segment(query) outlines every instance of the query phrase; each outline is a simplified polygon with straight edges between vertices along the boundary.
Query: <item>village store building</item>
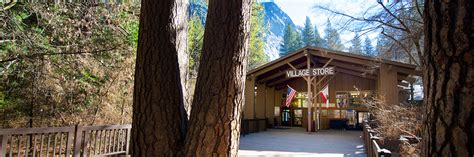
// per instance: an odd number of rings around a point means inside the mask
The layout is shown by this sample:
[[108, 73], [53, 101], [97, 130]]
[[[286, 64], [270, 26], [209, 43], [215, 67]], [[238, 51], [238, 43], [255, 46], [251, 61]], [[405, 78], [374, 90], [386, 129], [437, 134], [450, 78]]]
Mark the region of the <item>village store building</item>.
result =
[[[367, 102], [375, 98], [384, 100], [389, 104], [397, 104], [408, 100], [407, 88], [416, 80], [412, 77], [416, 74], [414, 65], [407, 64], [347, 53], [312, 47], [305, 47], [278, 59], [256, 68], [247, 73], [245, 92], [245, 102], [242, 126], [243, 132], [255, 132], [263, 130], [268, 127], [279, 126], [292, 126], [308, 128], [308, 124], [312, 131], [334, 128], [359, 129], [361, 123], [368, 115]], [[296, 95], [289, 106], [285, 106], [286, 99], [289, 87], [297, 91]], [[319, 93], [328, 85], [329, 102], [323, 102]]]

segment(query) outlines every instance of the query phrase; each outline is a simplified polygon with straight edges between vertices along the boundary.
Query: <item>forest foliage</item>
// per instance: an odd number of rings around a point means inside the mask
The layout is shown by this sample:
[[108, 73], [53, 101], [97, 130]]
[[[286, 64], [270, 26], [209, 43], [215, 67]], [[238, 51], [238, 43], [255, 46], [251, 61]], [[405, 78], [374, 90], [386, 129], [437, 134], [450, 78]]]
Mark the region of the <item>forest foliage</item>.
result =
[[[374, 48], [370, 39], [366, 35], [363, 43], [362, 40], [362, 36], [356, 32], [354, 38], [350, 41], [350, 45], [347, 49], [341, 40], [339, 30], [332, 25], [329, 18], [326, 23], [326, 27], [324, 31], [324, 37], [321, 37], [318, 30], [317, 25], [313, 26], [309, 17], [306, 17], [305, 23], [302, 30], [298, 30], [297, 26], [287, 24], [284, 31], [283, 41], [280, 48], [280, 57], [284, 56], [300, 48], [307, 46], [311, 46], [329, 49], [339, 51], [345, 51], [356, 54], [374, 57], [378, 57], [377, 49]], [[386, 40], [384, 38], [380, 40]]]
[[65, 126], [79, 124], [87, 125], [98, 124], [129, 123], [131, 115], [131, 104], [133, 81], [134, 55], [137, 44], [138, 20], [138, 5], [125, 5], [101, 4], [97, 5], [71, 4], [43, 5], [17, 3], [7, 10], [0, 12], [2, 29], [0, 52], [0, 93], [1, 97], [0, 104], [2, 127], [26, 127]]
[[[136, 50], [138, 42], [138, 23], [140, 4], [136, 3], [112, 4], [40, 4], [16, 3], [12, 7], [0, 12], [0, 65], [0, 128], [23, 127], [68, 126], [73, 125], [122, 124], [131, 122], [132, 110], [133, 81]], [[254, 4], [253, 11], [250, 45], [249, 70], [268, 61], [263, 49], [264, 44], [263, 40], [266, 29], [263, 24], [263, 12], [260, 4]], [[188, 32], [189, 76], [196, 77], [204, 30], [204, 23], [201, 17], [190, 15], [188, 22]]]
[[[267, 30], [267, 26], [264, 25], [264, 18], [265, 14], [262, 5], [258, 3], [253, 3], [252, 8], [251, 24], [249, 48], [248, 66], [247, 67], [248, 70], [252, 69], [269, 61], [269, 57], [265, 54], [264, 49], [265, 43], [264, 41]], [[188, 25], [188, 51], [190, 55], [189, 61], [189, 65], [192, 77], [196, 77], [198, 67], [199, 63], [199, 57], [201, 53], [204, 32], [205, 18], [202, 14], [203, 11], [199, 11], [199, 9], [194, 10], [196, 11], [191, 11], [189, 18]], [[207, 11], [207, 3], [201, 0], [192, 0], [191, 2], [194, 8], [203, 8]]]

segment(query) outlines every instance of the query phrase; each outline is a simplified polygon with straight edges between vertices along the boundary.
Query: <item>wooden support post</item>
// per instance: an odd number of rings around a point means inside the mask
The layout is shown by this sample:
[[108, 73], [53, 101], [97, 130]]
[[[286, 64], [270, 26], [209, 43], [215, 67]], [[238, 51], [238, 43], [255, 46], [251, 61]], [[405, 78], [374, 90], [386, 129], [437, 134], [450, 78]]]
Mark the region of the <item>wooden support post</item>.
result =
[[[318, 120], [318, 130], [321, 130], [321, 119], [322, 107], [320, 102], [319, 104], [320, 100], [319, 102], [319, 98], [315, 100], [318, 102], [318, 116], [318, 118], [317, 116]], [[319, 91], [315, 91], [319, 93], [320, 89], [321, 91], [321, 86], [317, 84], [316, 86], [318, 90]], [[324, 78], [321, 78], [322, 81]]]
[[[312, 84], [311, 80], [312, 80], [311, 76], [309, 76], [306, 78], [307, 84], [307, 90], [308, 94], [307, 96], [308, 104], [308, 132], [312, 132], [313, 124], [312, 125], [313, 118], [312, 113], [313, 113], [312, 109], [313, 109], [312, 97], [312, 93], [311, 88]], [[310, 69], [311, 67], [311, 62], [309, 54], [306, 52], [305, 54], [307, 58], [307, 69]]]

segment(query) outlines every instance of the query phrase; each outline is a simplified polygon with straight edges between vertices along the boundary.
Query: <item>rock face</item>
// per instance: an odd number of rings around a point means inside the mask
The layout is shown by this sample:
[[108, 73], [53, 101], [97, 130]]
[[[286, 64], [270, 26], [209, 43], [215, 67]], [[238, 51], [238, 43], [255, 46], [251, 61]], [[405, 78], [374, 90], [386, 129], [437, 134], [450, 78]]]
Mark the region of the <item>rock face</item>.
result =
[[265, 40], [266, 41], [265, 46], [265, 52], [270, 58], [272, 60], [279, 58], [279, 51], [281, 44], [283, 40], [283, 36], [286, 24], [290, 24], [294, 26], [296, 26], [295, 25], [289, 16], [277, 5], [273, 2], [265, 2], [261, 3], [264, 8], [265, 16], [264, 20], [265, 24], [268, 28], [268, 33]]
[[208, 9], [207, 5], [203, 2], [199, 1], [192, 1], [189, 3], [188, 12], [188, 18], [192, 16], [193, 15], [198, 16], [202, 23], [204, 24], [206, 19]]
[[[281, 43], [283, 40], [283, 36], [286, 24], [290, 24], [299, 30], [301, 28], [295, 25], [291, 19], [276, 3], [270, 1], [268, 2], [262, 2], [261, 4], [264, 8], [265, 17], [264, 18], [264, 22], [268, 29], [268, 33], [266, 34], [265, 43], [265, 54], [272, 60], [279, 58], [279, 51]], [[204, 25], [207, 14], [208, 9], [206, 4], [202, 2], [198, 1], [192, 1], [189, 5], [189, 12], [188, 10], [189, 15], [197, 15], [202, 20]]]

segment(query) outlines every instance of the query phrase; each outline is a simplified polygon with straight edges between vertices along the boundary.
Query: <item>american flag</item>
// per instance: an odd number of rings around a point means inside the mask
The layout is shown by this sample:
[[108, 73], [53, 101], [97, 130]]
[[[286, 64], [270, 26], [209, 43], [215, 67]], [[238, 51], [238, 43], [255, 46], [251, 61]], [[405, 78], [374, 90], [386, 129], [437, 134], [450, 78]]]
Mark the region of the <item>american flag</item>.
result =
[[285, 105], [286, 107], [290, 107], [290, 105], [292, 101], [292, 100], [295, 96], [296, 94], [296, 90], [295, 90], [289, 86], [287, 84], [288, 88], [287, 95]]

